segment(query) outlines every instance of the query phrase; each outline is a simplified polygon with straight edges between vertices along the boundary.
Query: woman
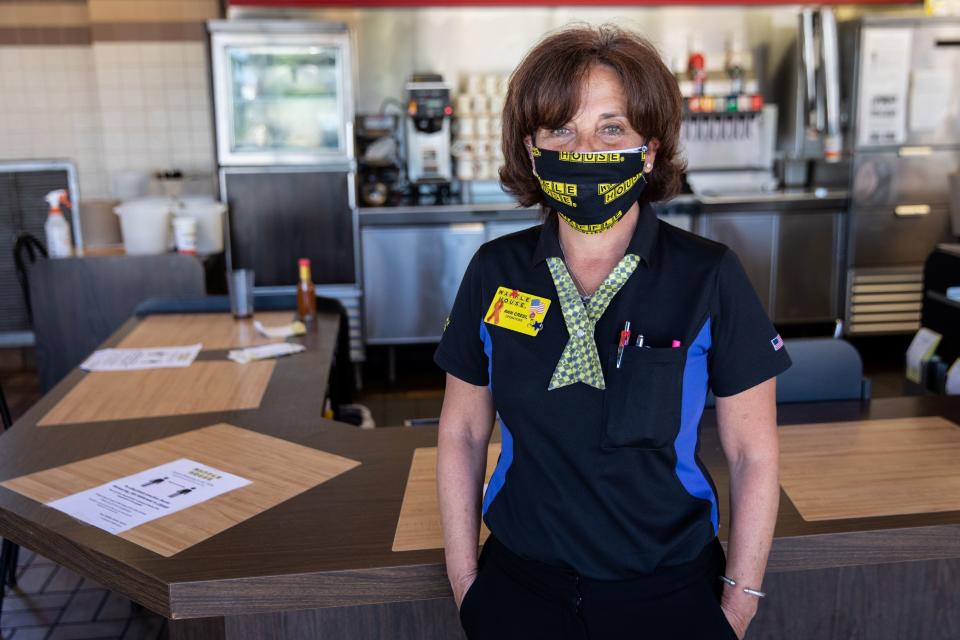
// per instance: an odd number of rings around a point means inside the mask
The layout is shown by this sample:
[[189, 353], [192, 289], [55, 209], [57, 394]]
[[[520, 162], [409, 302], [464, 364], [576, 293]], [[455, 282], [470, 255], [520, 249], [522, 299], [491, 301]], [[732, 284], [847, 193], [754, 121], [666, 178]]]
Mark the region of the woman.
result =
[[[503, 185], [524, 205], [540, 204], [547, 215], [543, 225], [484, 244], [468, 266], [435, 359], [449, 373], [439, 431], [438, 486], [448, 574], [468, 638], [503, 638], [741, 638], [756, 610], [778, 504], [775, 379], [791, 362], [735, 255], [725, 246], [659, 222], [649, 204], [675, 196], [684, 164], [677, 159], [682, 102], [676, 81], [648, 41], [610, 26], [572, 28], [546, 37], [526, 57], [511, 77], [503, 115]], [[697, 456], [699, 421], [709, 386], [715, 392], [720, 440], [730, 466], [731, 506], [728, 559], [719, 544], [716, 490]], [[488, 486], [483, 487], [487, 447], [495, 416], [501, 424], [501, 453]], [[477, 558], [480, 513], [492, 533]]]

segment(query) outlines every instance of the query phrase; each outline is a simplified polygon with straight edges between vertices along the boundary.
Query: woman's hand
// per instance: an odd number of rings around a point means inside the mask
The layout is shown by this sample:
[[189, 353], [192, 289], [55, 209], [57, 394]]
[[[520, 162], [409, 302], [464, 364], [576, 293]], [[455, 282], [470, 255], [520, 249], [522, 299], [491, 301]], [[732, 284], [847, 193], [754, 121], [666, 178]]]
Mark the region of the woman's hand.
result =
[[734, 630], [739, 640], [743, 639], [748, 626], [757, 612], [758, 602], [756, 598], [729, 586], [725, 586], [721, 599], [720, 606], [729, 623]]
[[743, 640], [748, 626], [752, 617], [745, 616], [733, 609], [721, 604], [721, 608], [728, 622], [736, 634], [738, 640]]
[[461, 576], [451, 585], [454, 593], [455, 602], [458, 609], [459, 610], [462, 604], [463, 598], [476, 579], [477, 575], [477, 570], [476, 569]]

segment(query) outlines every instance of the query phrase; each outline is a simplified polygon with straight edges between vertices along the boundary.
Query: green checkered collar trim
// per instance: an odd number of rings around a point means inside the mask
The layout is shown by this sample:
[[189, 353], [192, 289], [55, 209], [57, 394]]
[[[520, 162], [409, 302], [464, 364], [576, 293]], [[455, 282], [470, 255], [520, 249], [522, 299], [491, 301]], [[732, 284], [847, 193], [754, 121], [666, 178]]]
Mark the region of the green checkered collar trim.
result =
[[563, 260], [552, 256], [546, 259], [557, 293], [565, 324], [570, 337], [548, 385], [548, 391], [581, 382], [602, 390], [605, 386], [602, 369], [594, 335], [595, 326], [612, 300], [635, 270], [640, 260], [640, 256], [628, 253], [623, 257], [588, 301], [584, 304]]

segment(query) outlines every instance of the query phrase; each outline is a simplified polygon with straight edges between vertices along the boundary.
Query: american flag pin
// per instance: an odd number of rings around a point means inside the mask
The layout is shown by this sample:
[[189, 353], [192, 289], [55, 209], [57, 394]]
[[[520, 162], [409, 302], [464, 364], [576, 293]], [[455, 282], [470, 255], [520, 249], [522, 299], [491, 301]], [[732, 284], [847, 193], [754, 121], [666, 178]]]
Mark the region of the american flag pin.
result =
[[778, 333], [775, 338], [771, 339], [771, 343], [775, 351], [780, 350], [783, 346], [783, 341], [780, 335]]

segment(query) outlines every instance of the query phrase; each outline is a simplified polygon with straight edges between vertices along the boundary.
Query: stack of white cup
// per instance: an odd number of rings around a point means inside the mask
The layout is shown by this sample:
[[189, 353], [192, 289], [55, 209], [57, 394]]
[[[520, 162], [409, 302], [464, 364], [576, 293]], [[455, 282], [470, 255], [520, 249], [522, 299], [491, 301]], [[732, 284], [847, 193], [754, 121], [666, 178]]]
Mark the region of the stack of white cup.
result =
[[499, 167], [503, 164], [503, 155], [501, 147], [501, 115], [508, 83], [508, 75], [496, 73], [470, 73], [465, 76], [461, 93], [456, 97], [455, 104], [456, 120], [453, 153], [456, 159], [457, 178], [462, 181], [481, 180], [497, 180]]

